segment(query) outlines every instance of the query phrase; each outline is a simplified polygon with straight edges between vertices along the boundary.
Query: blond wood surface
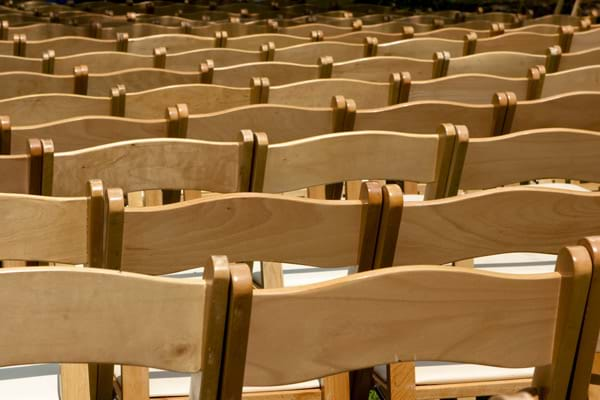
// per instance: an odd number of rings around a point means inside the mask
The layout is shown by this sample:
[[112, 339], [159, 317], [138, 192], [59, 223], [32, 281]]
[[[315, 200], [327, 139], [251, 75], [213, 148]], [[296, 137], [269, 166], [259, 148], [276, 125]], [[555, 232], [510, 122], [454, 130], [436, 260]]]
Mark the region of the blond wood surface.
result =
[[[389, 84], [385, 83], [379, 83], [342, 79], [327, 79], [325, 80], [314, 80], [289, 84], [270, 88], [269, 97], [269, 102], [275, 104], [284, 104], [305, 107], [317, 108], [318, 107], [328, 107], [331, 102], [331, 98], [338, 95], [353, 99], [360, 108], [369, 108], [384, 107], [388, 105], [388, 100]], [[312, 94], [308, 97], [306, 93]]]
[[[37, 125], [27, 126], [17, 126], [12, 128], [11, 153], [24, 153], [27, 148], [27, 140], [34, 138], [45, 138], [52, 139], [56, 152], [68, 151], [112, 143], [117, 141], [165, 137], [167, 136], [167, 120], [147, 120], [131, 119], [103, 116], [92, 117], [84, 116]], [[0, 173], [4, 169], [0, 167]]]
[[600, 93], [596, 92], [575, 92], [536, 100], [518, 102], [512, 122], [511, 131], [518, 131], [541, 128], [560, 127], [579, 129], [597, 130], [600, 123], [600, 116], [595, 113], [582, 113], [581, 110], [593, 108], [600, 102]]
[[[596, 372], [598, 353], [596, 351], [598, 337], [598, 333], [600, 329], [600, 315], [597, 308], [600, 292], [600, 238], [597, 236], [583, 239], [578, 244], [585, 246], [591, 258], [593, 264], [592, 268], [592, 276], [582, 328], [582, 331], [580, 336], [570, 392], [569, 395], [573, 398], [585, 398], [591, 388], [589, 384], [593, 381], [592, 374]], [[590, 395], [590, 399], [595, 398]]]
[[[548, 189], [519, 188], [494, 189], [453, 198], [424, 202], [405, 202], [394, 256], [393, 265], [423, 263], [441, 264], [480, 256], [511, 252], [523, 252], [557, 253], [561, 247], [576, 243], [580, 238], [595, 234], [599, 228], [596, 215], [600, 214], [600, 198], [597, 194], [571, 192]], [[432, 241], [440, 244], [434, 253], [425, 250]]]
[[[600, 68], [596, 65], [592, 65], [546, 75], [543, 84], [541, 96], [546, 97], [557, 95], [568, 92], [576, 91], [595, 90], [600, 89]], [[522, 99], [526, 98], [517, 94], [517, 98]]]
[[228, 254], [230, 260], [254, 260], [284, 262], [327, 267], [357, 265], [361, 218], [363, 204], [359, 201], [327, 201], [287, 198], [278, 195], [256, 194], [232, 194], [214, 198], [204, 198], [167, 206], [125, 210], [122, 269], [153, 274], [165, 274], [205, 264], [210, 255], [218, 253]]
[[280, 61], [304, 64], [315, 64], [319, 57], [326, 56], [330, 56], [337, 61], [345, 61], [362, 58], [364, 55], [364, 46], [360, 44], [338, 43], [332, 42], [314, 42], [310, 43], [293, 46], [282, 49], [276, 49], [274, 55], [274, 61]]
[[536, 65], [545, 65], [547, 58], [543, 55], [539, 55], [511, 52], [503, 52], [485, 53], [450, 59], [447, 75], [451, 75], [469, 73], [483, 73], [493, 75], [518, 78], [527, 76], [527, 69]]
[[249, 80], [253, 77], [267, 77], [272, 85], [279, 85], [319, 78], [319, 68], [315, 65], [307, 65], [279, 62], [272, 61], [270, 62], [261, 62], [242, 64], [219, 68], [215, 68], [212, 83], [226, 86], [247, 87]]
[[4, 155], [0, 156], [0, 192], [5, 193], [16, 193], [25, 194], [29, 193], [29, 179], [30, 157], [24, 154], [25, 155]]
[[[46, 123], [55, 120], [64, 119], [76, 116], [89, 115], [110, 115], [110, 102], [108, 98], [97, 97], [66, 94], [42, 94], [40, 95], [32, 95], [11, 99], [0, 100], [0, 108], [3, 114], [10, 116], [12, 124], [16, 126], [21, 125], [32, 125]], [[156, 116], [162, 116], [164, 110], [158, 115]]]
[[60, 367], [60, 376], [61, 380], [60, 385], [60, 393], [61, 399], [68, 400], [74, 400], [85, 399], [90, 396], [90, 390], [88, 370], [88, 366], [84, 364], [62, 364]]
[[74, 84], [74, 80], [72, 76], [49, 76], [45, 74], [29, 72], [6, 72], [0, 74], [0, 84], [3, 88], [0, 99], [5, 99], [13, 97], [24, 96], [39, 93], [73, 93]]
[[120, 187], [126, 192], [150, 189], [202, 189], [217, 192], [231, 192], [247, 190], [247, 183], [249, 178], [250, 154], [243, 152], [243, 142], [207, 142], [184, 139], [148, 139], [141, 141], [119, 142], [98, 147], [62, 153], [56, 153], [54, 157], [53, 196], [75, 196], [82, 195], [83, 183], [90, 179], [101, 179], [108, 186]]
[[557, 311], [557, 321], [554, 331], [555, 344], [552, 350], [552, 363], [535, 369], [533, 380], [533, 385], [538, 391], [541, 398], [552, 400], [559, 400], [568, 398], [574, 366], [578, 343], [580, 337], [592, 274], [592, 262], [590, 254], [584, 246], [570, 246], [560, 250], [557, 261], [556, 270], [563, 278], [561, 282], [559, 298], [559, 305]]
[[492, 134], [494, 123], [494, 105], [471, 105], [463, 103], [435, 101], [427, 102], [417, 102], [405, 103], [385, 108], [362, 110], [357, 110], [354, 130], [377, 130], [400, 131], [415, 133], [435, 133], [441, 123], [450, 123], [469, 126], [471, 137], [486, 137]]
[[322, 383], [322, 399], [325, 400], [350, 400], [350, 386], [349, 377], [347, 373], [339, 374], [330, 376], [323, 378]]
[[600, 134], [590, 131], [582, 131], [571, 129], [558, 129], [548, 128], [514, 133], [491, 138], [470, 139], [462, 171], [460, 189], [484, 189], [537, 179], [556, 178], [596, 181], [600, 181], [600, 177], [595, 170], [596, 161], [600, 155]]
[[[413, 78], [419, 80], [432, 78], [433, 60], [412, 59], [403, 57], [386, 57], [380, 56], [363, 58], [344, 62], [334, 59], [335, 61], [332, 71], [332, 77], [354, 79], [388, 82], [390, 73], [395, 72], [409, 72]], [[383, 75], [381, 71], [385, 72]]]
[[527, 95], [527, 90], [528, 80], [525, 78], [506, 78], [497, 76], [478, 74], [460, 74], [441, 78], [419, 81], [413, 81], [410, 86], [409, 101], [421, 101], [428, 100], [451, 101], [469, 103], [489, 104], [494, 93], [501, 91], [507, 91], [514, 92], [519, 99], [525, 99]]
[[476, 51], [478, 53], [497, 51], [507, 51], [534, 54], [545, 54], [547, 48], [551, 46], [559, 44], [559, 38], [558, 34], [544, 34], [527, 32], [525, 33], [509, 33], [495, 37], [477, 40]]
[[463, 55], [463, 40], [453, 40], [437, 38], [416, 38], [414, 39], [404, 40], [396, 42], [382, 44], [377, 47], [377, 56], [399, 56], [419, 59], [430, 60], [434, 52], [439, 51], [448, 51], [452, 57], [459, 57]]
[[121, 378], [122, 380], [121, 386], [122, 396], [122, 400], [150, 400], [149, 387], [149, 373], [148, 368], [123, 365]]
[[311, 109], [292, 106], [265, 104], [257, 104], [204, 115], [191, 116], [188, 122], [188, 138], [193, 139], [216, 140], [223, 140], [228, 141], [239, 140], [239, 133], [241, 129], [247, 129], [252, 126], [253, 131], [268, 132], [270, 143], [278, 143], [335, 131], [334, 122], [334, 114], [331, 107]]
[[583, 32], [576, 32], [573, 36], [572, 42], [571, 43], [570, 52], [577, 52], [590, 49], [597, 47], [600, 39], [600, 32], [596, 29], [590, 29], [589, 31]]
[[[0, 232], [0, 251], [2, 258], [14, 260], [35, 260], [74, 264], [82, 264], [87, 263], [88, 254], [87, 243], [87, 232], [88, 228], [87, 217], [88, 198], [54, 198], [23, 195], [3, 194], [0, 198], [0, 206], [3, 228]], [[81, 182], [81, 187], [85, 190], [85, 182]]]
[[571, 69], [589, 65], [598, 64], [598, 60], [600, 60], [600, 48], [596, 48], [592, 49], [576, 52], [571, 52], [566, 54], [562, 54], [560, 61], [559, 67], [558, 67], [560, 71]]
[[438, 135], [417, 135], [376, 131], [362, 131], [358, 132], [333, 134], [273, 145], [268, 147], [263, 187], [264, 192], [280, 193], [306, 187], [349, 180], [372, 179], [407, 179], [428, 183], [436, 180], [438, 171], [437, 158], [440, 144]]
[[[551, 361], [553, 333], [561, 277], [557, 273], [520, 277], [453, 268], [419, 266], [414, 268], [390, 268], [348, 277], [342, 280], [292, 289], [272, 289], [255, 292], [253, 297], [245, 379], [246, 385], [280, 384], [305, 380], [317, 376], [326, 376], [336, 372], [405, 359], [444, 360], [484, 363], [500, 366], [520, 366], [545, 365]], [[358, 358], [353, 350], [358, 342], [369, 343], [369, 347]], [[296, 314], [303, 316], [304, 324], [282, 323], [291, 318], [296, 318]], [[471, 323], [465, 324], [458, 322], [467, 316]], [[354, 327], [349, 335], [347, 330], [348, 323]], [[512, 335], [516, 328], [521, 335]], [[357, 339], [356, 332], [361, 332], [361, 338]], [[289, 346], [290, 339], [296, 346]], [[427, 288], [421, 286], [428, 281]]]
[[[138, 276], [96, 269], [63, 268], [57, 267], [33, 270], [19, 269], [14, 270], [6, 269], [0, 271], [3, 303], [18, 301], [18, 312], [5, 314], [6, 326], [19, 327], [19, 335], [15, 335], [13, 329], [1, 332], [3, 346], [2, 365], [26, 364], [36, 362], [124, 362], [180, 371], [193, 372], [200, 370], [203, 353], [201, 339], [205, 329], [202, 319], [204, 311], [206, 284], [202, 282], [188, 282]], [[146, 332], [128, 340], [126, 332]], [[43, 326], [52, 326], [51, 330], [39, 328]], [[165, 344], [164, 337], [173, 338]], [[29, 316], [25, 321], [22, 317], [23, 313]]]

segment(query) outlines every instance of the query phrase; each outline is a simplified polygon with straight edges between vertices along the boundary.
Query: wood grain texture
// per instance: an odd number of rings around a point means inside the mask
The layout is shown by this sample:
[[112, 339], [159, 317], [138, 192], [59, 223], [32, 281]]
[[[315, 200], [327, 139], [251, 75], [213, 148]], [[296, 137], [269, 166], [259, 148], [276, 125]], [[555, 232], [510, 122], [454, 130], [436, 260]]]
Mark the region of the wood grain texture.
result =
[[203, 198], [169, 206], [125, 210], [124, 243], [122, 269], [153, 274], [165, 274], [205, 264], [209, 256], [219, 252], [227, 254], [231, 261], [255, 260], [281, 262], [328, 267], [356, 265], [358, 260], [358, 245], [363, 204], [359, 201], [324, 201], [290, 198], [274, 195], [245, 193], [225, 195], [215, 198]]
[[590, 131], [549, 128], [515, 133], [489, 138], [470, 139], [462, 171], [460, 189], [484, 189], [537, 179], [556, 178], [592, 181], [600, 181], [600, 177], [595, 170], [595, 164], [600, 154], [600, 134]]
[[575, 52], [564, 54], [560, 57], [560, 63], [558, 67], [560, 71], [591, 65], [597, 64], [600, 57], [600, 48], [596, 48], [592, 49]]
[[[263, 191], [267, 192], [280, 193], [306, 187], [349, 180], [372, 179], [388, 179], [411, 180], [428, 183], [436, 180], [437, 158], [439, 139], [438, 135], [417, 135], [378, 131], [359, 131], [318, 136], [306, 139], [268, 146]], [[350, 164], [343, 161], [349, 159], [353, 160]]]
[[433, 53], [437, 51], [448, 51], [452, 57], [459, 57], [463, 55], [463, 40], [453, 40], [438, 38], [414, 38], [416, 39], [405, 40], [379, 45], [377, 51], [377, 56], [398, 56], [419, 59], [430, 60]]
[[255, 131], [268, 133], [270, 143], [279, 143], [325, 133], [330, 133], [334, 131], [334, 114], [331, 107], [310, 109], [300, 107], [266, 104], [256, 104], [208, 114], [191, 116], [189, 120], [188, 131], [188, 138], [193, 139], [234, 141], [238, 140], [240, 130], [251, 127]]
[[[596, 64], [545, 75], [542, 90], [542, 97], [548, 97], [574, 91], [598, 90], [600, 87], [600, 68]], [[517, 98], [524, 99], [526, 98], [517, 94]]]
[[507, 51], [534, 54], [545, 54], [546, 49], [551, 46], [559, 44], [559, 34], [545, 34], [526, 32], [508, 33], [497, 37], [481, 39], [477, 41], [476, 49], [478, 53], [490, 52]]
[[[82, 264], [87, 263], [88, 256], [87, 241], [87, 232], [88, 228], [87, 215], [88, 199], [83, 197], [75, 198], [54, 198], [12, 194], [2, 194], [0, 198], [0, 206], [3, 228], [0, 234], [0, 251], [3, 259], [20, 260], [34, 260], [73, 264]], [[81, 182], [81, 188], [85, 191], [85, 183]]]
[[[2, 365], [26, 364], [37, 362], [122, 362], [186, 372], [200, 371], [203, 353], [201, 339], [204, 331], [203, 318], [206, 286], [204, 282], [188, 282], [139, 276], [96, 269], [41, 267], [36, 269], [0, 270], [3, 304], [12, 304], [18, 312], [6, 313], [5, 321], [12, 329], [2, 330]], [[134, 338], [124, 332], [138, 332]], [[41, 326], [52, 326], [52, 330], [40, 329]], [[164, 337], [172, 338], [168, 343], [164, 343]], [[25, 321], [21, 318], [24, 313], [29, 316]], [[17, 327], [19, 334], [14, 334]]]
[[[510, 252], [535, 252], [556, 254], [561, 247], [576, 243], [581, 238], [595, 234], [600, 228], [596, 215], [600, 215], [600, 197], [592, 193], [580, 193], [548, 189], [520, 188], [494, 189], [453, 198], [423, 202], [413, 202], [405, 203], [392, 265], [429, 263], [442, 264], [480, 256]], [[425, 250], [432, 241], [438, 243], [435, 253]]]
[[62, 152], [76, 150], [84, 148], [102, 145], [119, 141], [152, 138], [166, 137], [166, 120], [145, 120], [121, 118], [105, 116], [84, 116], [49, 122], [44, 124], [27, 126], [19, 126], [12, 128], [12, 136], [11, 151], [16, 154], [25, 152], [28, 139], [40, 137], [52, 139], [56, 152]]
[[83, 187], [82, 183], [90, 179], [101, 179], [107, 186], [120, 187], [126, 192], [151, 189], [202, 189], [217, 192], [233, 192], [245, 189], [241, 183], [247, 179], [242, 175], [249, 172], [248, 168], [242, 168], [250, 160], [245, 160], [241, 142], [210, 142], [185, 139], [148, 139], [144, 140], [121, 142], [69, 152], [54, 154], [54, 177], [53, 196], [76, 196], [82, 194]]
[[547, 58], [543, 55], [539, 55], [511, 52], [495, 52], [490, 54], [483, 53], [457, 58], [451, 59], [448, 68], [448, 75], [462, 74], [467, 73], [482, 73], [499, 76], [521, 78], [527, 76], [527, 69], [536, 65], [544, 65]]
[[457, 75], [422, 81], [415, 81], [411, 83], [409, 98], [410, 101], [422, 101], [426, 100], [431, 101], [436, 100], [461, 102], [475, 104], [489, 104], [493, 94], [499, 91], [510, 91], [515, 93], [518, 98], [526, 99], [527, 89], [527, 78], [508, 78], [496, 76], [479, 74]]
[[[388, 57], [379, 55], [376, 57], [370, 57], [347, 61], [334, 63], [332, 74], [332, 78], [342, 78], [368, 80], [380, 82], [388, 82], [390, 72], [409, 72], [413, 78], [419, 80], [426, 79], [430, 79], [432, 75], [433, 62], [430, 60], [414, 59], [402, 57]], [[380, 71], [385, 71], [384, 75]]]
[[582, 114], [581, 110], [595, 107], [600, 101], [600, 93], [594, 92], [574, 92], [561, 95], [544, 98], [543, 99], [518, 102], [513, 118], [511, 131], [518, 131], [541, 128], [562, 127], [581, 129], [596, 130], [600, 121], [600, 116], [595, 113], [588, 113]]
[[452, 123], [458, 125], [465, 125], [469, 127], [471, 137], [488, 137], [492, 129], [494, 118], [494, 108], [492, 104], [483, 105], [436, 101], [428, 101], [426, 102], [414, 102], [404, 103], [384, 108], [361, 110], [357, 110], [354, 130], [379, 130], [398, 131], [416, 133], [435, 133], [441, 123]]
[[21, 155], [0, 155], [0, 192], [5, 193], [14, 193], [25, 194], [29, 193], [29, 180], [30, 158], [27, 154]]
[[[282, 384], [398, 360], [447, 360], [516, 367], [547, 364], [551, 360], [553, 331], [561, 276], [555, 273], [523, 277], [519, 277], [453, 268], [419, 266], [414, 268], [390, 268], [350, 276], [344, 279], [295, 289], [271, 289], [254, 292], [245, 377], [245, 385]], [[296, 314], [303, 316], [303, 325], [281, 323], [287, 319], [295, 318]], [[369, 349], [361, 352], [361, 357], [356, 357], [356, 343], [369, 343]], [[521, 335], [511, 334], [517, 328]], [[296, 346], [287, 345], [291, 339]], [[273, 319], [281, 322], [273, 326]], [[446, 333], [439, 336], [440, 328]]]

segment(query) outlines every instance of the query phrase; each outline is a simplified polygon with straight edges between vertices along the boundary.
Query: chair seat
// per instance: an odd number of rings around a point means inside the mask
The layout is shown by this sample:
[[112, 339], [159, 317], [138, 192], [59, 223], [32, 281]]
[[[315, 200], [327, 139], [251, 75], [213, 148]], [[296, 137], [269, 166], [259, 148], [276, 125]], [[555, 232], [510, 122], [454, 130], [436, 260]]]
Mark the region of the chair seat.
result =
[[[162, 370], [150, 368], [149, 373], [150, 380], [149, 385], [149, 389], [150, 397], [165, 397], [188, 396], [189, 392], [191, 380], [190, 374]], [[261, 387], [244, 387], [243, 390], [246, 393], [292, 390], [315, 389], [320, 387], [320, 381], [317, 379], [288, 385]], [[121, 370], [120, 366], [115, 366], [115, 375], [120, 385], [121, 382]]]
[[474, 264], [475, 268], [496, 272], [515, 274], [525, 274], [546, 273], [554, 271], [557, 257], [551, 254], [529, 253], [517, 252], [519, 253], [510, 253], [474, 258]]
[[37, 400], [60, 400], [60, 395], [59, 374], [60, 368], [58, 364], [35, 364], [31, 365], [24, 365], [5, 367], [0, 368], [0, 397], [4, 399]]
[[[300, 265], [283, 263], [282, 266], [284, 287], [290, 287], [299, 286], [323, 282], [347, 276], [351, 273], [355, 272], [356, 267], [322, 268]], [[253, 266], [253, 279], [258, 285], [262, 286], [262, 279], [259, 262], [255, 262]]]
[[[467, 382], [479, 382], [516, 379], [525, 379], [533, 377], [534, 368], [501, 368], [471, 364], [438, 362], [417, 362], [415, 368], [415, 379], [417, 385], [451, 384]], [[385, 365], [381, 365], [374, 368], [376, 374], [387, 382], [387, 370]]]

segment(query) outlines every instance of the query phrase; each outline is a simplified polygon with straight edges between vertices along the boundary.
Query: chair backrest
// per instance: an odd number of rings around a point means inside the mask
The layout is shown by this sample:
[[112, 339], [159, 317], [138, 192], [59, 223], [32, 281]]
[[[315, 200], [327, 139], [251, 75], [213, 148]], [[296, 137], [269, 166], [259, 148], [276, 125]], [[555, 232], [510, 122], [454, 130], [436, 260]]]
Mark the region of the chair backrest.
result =
[[[206, 270], [204, 280], [189, 281], [143, 276], [91, 268], [45, 267], [29, 269], [0, 269], [0, 300], [10, 311], [3, 314], [5, 323], [0, 331], [0, 337], [5, 347], [0, 358], [0, 366], [53, 362], [70, 363], [128, 363], [196, 374], [202, 371], [202, 399], [218, 399], [217, 393], [224, 329], [227, 309], [229, 277], [228, 266], [220, 264]], [[135, 334], [135, 340], [126, 340], [126, 334]]]
[[514, 132], [533, 129], [557, 127], [581, 129], [596, 130], [600, 123], [600, 117], [594, 113], [582, 113], [581, 110], [594, 109], [600, 102], [600, 93], [591, 91], [583, 91], [562, 94], [537, 100], [532, 100], [518, 101], [512, 113], [508, 115], [504, 125], [504, 133], [509, 132]]
[[160, 207], [124, 208], [123, 192], [119, 189], [108, 189], [105, 240], [105, 267], [157, 275], [175, 272], [206, 264], [210, 256], [219, 252], [227, 253], [232, 260], [245, 261], [249, 260], [283, 262], [326, 267], [334, 267], [358, 265], [360, 269], [371, 269], [381, 202], [381, 191], [376, 183], [364, 183], [360, 201], [328, 201], [296, 198], [270, 194], [248, 193], [229, 194], [198, 199]]
[[429, 184], [426, 198], [442, 197], [456, 135], [453, 125], [443, 125], [438, 128], [438, 134], [415, 134], [381, 131], [368, 131], [346, 132], [321, 135], [299, 140], [270, 145], [266, 133], [256, 133], [256, 145], [253, 169], [252, 191], [279, 193], [318, 185], [351, 180], [382, 179], [407, 180]]
[[150, 139], [121, 142], [62, 153], [45, 152], [43, 177], [50, 177], [42, 183], [43, 194], [57, 196], [77, 196], [82, 194], [83, 183], [90, 179], [101, 179], [106, 185], [119, 186], [126, 192], [154, 189], [200, 189], [215, 192], [238, 192], [249, 191], [250, 171], [252, 159], [253, 138], [251, 134], [241, 135], [241, 142], [213, 142], [184, 139]]
[[[379, 236], [375, 265], [381, 267], [396, 265], [427, 264], [442, 264], [482, 256], [514, 252], [530, 252], [556, 254], [561, 247], [574, 244], [582, 237], [596, 235], [600, 230], [600, 196], [596, 193], [590, 193], [528, 187], [513, 187], [487, 190], [443, 199], [424, 202], [402, 202], [402, 193], [396, 185], [384, 191], [384, 206], [381, 217], [395, 222], [382, 226]], [[427, 250], [435, 243], [435, 251]]]
[[[582, 245], [561, 249], [555, 273], [532, 276], [514, 276], [467, 269], [435, 266], [398, 267], [356, 274], [334, 281], [293, 289], [253, 290], [247, 266], [232, 266], [234, 286], [230, 294], [230, 309], [237, 312], [229, 320], [227, 337], [220, 394], [225, 398], [241, 398], [242, 385], [257, 386], [287, 384], [401, 360], [452, 361], [507, 367], [536, 367], [533, 385], [539, 387], [545, 399], [566, 399], [591, 277], [591, 262], [589, 254]], [[467, 317], [470, 323], [461, 323]]]
[[454, 168], [455, 175], [448, 179], [448, 195], [455, 195], [458, 189], [470, 190], [492, 188], [535, 179], [556, 178], [582, 180], [596, 182], [600, 181], [600, 173], [596, 163], [600, 156], [600, 133], [589, 131], [561, 128], [548, 128], [512, 133], [490, 138], [474, 138], [457, 144], [461, 149], [455, 153]]
[[[0, 226], [0, 259], [65, 263], [70, 264], [87, 264], [94, 267], [101, 267], [103, 254], [104, 192], [101, 181], [89, 181], [86, 197], [58, 198], [17, 194], [0, 194]], [[85, 188], [85, 182], [80, 182], [81, 186]]]

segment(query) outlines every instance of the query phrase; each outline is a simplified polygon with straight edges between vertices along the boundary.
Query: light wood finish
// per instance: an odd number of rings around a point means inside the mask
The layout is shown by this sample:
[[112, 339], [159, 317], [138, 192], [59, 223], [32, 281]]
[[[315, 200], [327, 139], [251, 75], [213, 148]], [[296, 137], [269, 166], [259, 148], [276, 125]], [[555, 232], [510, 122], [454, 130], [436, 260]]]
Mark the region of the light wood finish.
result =
[[437, 51], [448, 51], [452, 57], [458, 57], [463, 55], [463, 47], [464, 45], [462, 40], [454, 40], [435, 38], [416, 38], [395, 42], [382, 44], [377, 47], [377, 55], [382, 56], [399, 56], [418, 59], [431, 59], [431, 55]]
[[567, 54], [562, 54], [558, 68], [561, 71], [580, 67], [584, 66], [597, 64], [600, 57], [600, 48], [595, 48], [576, 52], [572, 52]]
[[[540, 97], [548, 97], [557, 95], [568, 92], [591, 90], [599, 90], [598, 83], [600, 80], [600, 69], [596, 64], [584, 67], [558, 72], [551, 74], [547, 74], [544, 78]], [[517, 94], [517, 98], [524, 99], [524, 97]]]
[[90, 391], [89, 377], [87, 373], [88, 369], [86, 365], [78, 364], [62, 364], [60, 367], [60, 375], [61, 379], [60, 388], [60, 393], [61, 399], [68, 400], [76, 400], [89, 398], [91, 392]]
[[24, 155], [0, 155], [0, 192], [5, 193], [17, 193], [24, 194], [29, 193], [30, 188], [29, 185], [29, 179], [31, 163], [30, 162], [30, 155], [22, 154]]
[[[207, 356], [201, 344], [201, 339], [208, 329], [202, 320], [207, 302], [205, 281], [187, 282], [167, 280], [162, 278], [144, 277], [96, 269], [85, 269], [65, 267], [41, 267], [36, 269], [0, 270], [5, 301], [19, 299], [20, 312], [5, 315], [5, 320], [17, 319], [6, 326], [20, 326], [19, 335], [14, 335], [12, 329], [3, 333], [3, 341], [7, 350], [3, 352], [2, 365], [8, 365], [47, 362], [83, 362], [88, 361], [103, 362], [126, 361], [131, 363], [188, 372], [196, 372], [203, 367], [203, 359]], [[147, 332], [150, 335], [136, 335], [135, 340], [126, 340], [122, 329]], [[24, 286], [44, 296], [32, 296]], [[52, 324], [53, 330], [38, 329], [46, 324]], [[163, 341], [165, 336], [175, 339], [168, 344]], [[25, 322], [21, 319], [22, 312], [30, 316]], [[102, 290], [109, 287], [110, 291]]]
[[[410, 180], [428, 183], [438, 182], [440, 174], [444, 167], [438, 164], [438, 154], [444, 151], [440, 137], [436, 135], [418, 135], [377, 131], [361, 131], [323, 135], [296, 141], [272, 145], [266, 149], [265, 165], [257, 169], [264, 171], [261, 190], [266, 192], [281, 193], [301, 188], [349, 180], [372, 179], [389, 179]], [[336, 157], [354, 160], [349, 165]]]
[[[595, 373], [596, 360], [599, 356], [596, 352], [598, 337], [598, 333], [600, 330], [600, 314], [597, 310], [600, 293], [600, 237], [596, 236], [582, 239], [579, 244], [585, 246], [593, 262], [592, 280], [587, 301], [587, 305], [576, 357], [575, 362], [575, 367], [572, 380], [573, 382], [570, 393], [571, 398], [584, 398], [588, 395], [592, 374]], [[590, 393], [590, 398], [593, 398]]]
[[526, 77], [528, 68], [538, 65], [545, 65], [546, 59], [545, 55], [540, 55], [520, 53], [504, 51], [505, 52], [484, 53], [455, 58], [450, 59], [448, 67], [447, 75], [452, 75], [468, 73], [483, 73], [493, 75], [518, 78], [521, 77]]
[[496, 51], [507, 51], [534, 54], [545, 54], [547, 48], [551, 46], [559, 44], [559, 34], [544, 34], [527, 32], [525, 33], [509, 33], [496, 37], [477, 40], [476, 49], [476, 53], [482, 53]]
[[496, 133], [496, 120], [500, 116], [504, 120], [504, 112], [495, 115], [495, 108], [493, 104], [481, 105], [472, 105], [463, 103], [436, 101], [410, 102], [379, 109], [357, 110], [354, 130], [378, 130], [399, 131], [415, 133], [430, 133], [435, 132], [441, 123], [450, 123], [469, 126], [472, 137], [487, 137]]
[[[36, 260], [72, 264], [87, 264], [89, 254], [87, 245], [88, 229], [87, 215], [89, 199], [84, 197], [72, 198], [54, 198], [12, 194], [3, 194], [0, 198], [0, 208], [4, 227], [1, 232], [0, 249], [3, 258], [14, 260]], [[81, 186], [83, 191], [86, 187], [82, 181]]]
[[581, 110], [593, 108], [600, 102], [600, 93], [596, 92], [575, 92], [536, 100], [518, 102], [508, 132], [514, 131], [514, 132], [533, 129], [556, 127], [564, 127], [578, 129], [596, 130], [600, 123], [599, 115], [592, 113], [581, 113]]
[[[361, 216], [366, 206], [362, 201], [327, 201], [292, 198], [266, 194], [227, 194], [216, 198], [202, 198], [168, 206], [130, 209], [124, 211], [123, 251], [122, 263], [113, 262], [124, 270], [156, 274], [165, 274], [205, 264], [209, 256], [218, 252], [227, 253], [232, 260], [255, 260], [292, 263], [327, 267], [356, 265], [358, 261], [358, 249], [361, 236]], [[111, 248], [119, 248], [118, 242]]]
[[98, 147], [55, 154], [52, 194], [56, 196], [80, 196], [83, 188], [81, 183], [93, 178], [102, 179], [106, 185], [121, 187], [125, 192], [152, 189], [202, 189], [217, 192], [226, 192], [247, 191], [249, 187], [252, 147], [252, 136], [241, 142], [208, 142], [185, 139], [148, 139], [141, 141], [119, 142]]
[[[515, 187], [489, 190], [457, 197], [426, 202], [409, 202], [404, 204], [400, 226], [391, 265], [430, 263], [441, 264], [486, 255], [524, 251], [555, 254], [563, 246], [577, 243], [580, 238], [595, 234], [600, 228], [595, 215], [600, 214], [600, 198], [597, 194], [562, 191], [550, 189]], [[436, 253], [423, 250], [433, 241], [445, 244], [438, 247]], [[468, 232], [462, 227], [469, 226]]]
[[[401, 359], [448, 360], [513, 367], [539, 365], [536, 382], [551, 399], [565, 398], [578, 336], [578, 328], [563, 332], [563, 325], [576, 326], [581, 323], [591, 272], [591, 262], [584, 247], [572, 247], [561, 251], [556, 273], [528, 276], [515, 276], [456, 268], [426, 266], [391, 268], [354, 275], [335, 281], [300, 288], [263, 290], [253, 292], [244, 381], [245, 385], [284, 384], [333, 373]], [[465, 315], [482, 321], [472, 324], [457, 324], [454, 318], [438, 319], [437, 315]], [[369, 344], [369, 351], [347, 352], [348, 348], [356, 349], [356, 332], [362, 332], [361, 342]], [[360, 324], [378, 329], [352, 329], [353, 335], [339, 335], [350, 322], [355, 327]], [[302, 314], [307, 324], [282, 323], [297, 314]], [[430, 282], [428, 289], [407, 291], [405, 287], [418, 288], [423, 281]], [[481, 329], [489, 324], [489, 315], [495, 315], [494, 329]], [[549, 363], [555, 367], [546, 379], [541, 379]], [[449, 326], [441, 337], [438, 330], [445, 322]], [[318, 333], [308, 327], [314, 324], [322, 328]], [[382, 337], [382, 330], [395, 334]], [[517, 328], [521, 334], [517, 336], [511, 334]], [[287, 346], [290, 340], [297, 344], [293, 347]], [[516, 351], [505, 351], [508, 345]], [[473, 326], [477, 326], [477, 334], [473, 334]], [[498, 312], [508, 308], [511, 312]]]
[[600, 155], [600, 136], [597, 132], [566, 129], [548, 128], [514, 133], [491, 138], [481, 138], [469, 140], [459, 185], [463, 190], [484, 189], [537, 179], [556, 178], [582, 180], [595, 182], [600, 180], [599, 176], [595, 169], [596, 161]]

